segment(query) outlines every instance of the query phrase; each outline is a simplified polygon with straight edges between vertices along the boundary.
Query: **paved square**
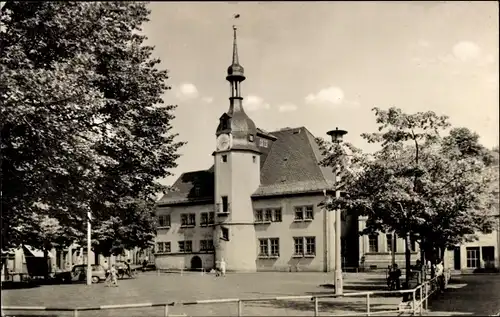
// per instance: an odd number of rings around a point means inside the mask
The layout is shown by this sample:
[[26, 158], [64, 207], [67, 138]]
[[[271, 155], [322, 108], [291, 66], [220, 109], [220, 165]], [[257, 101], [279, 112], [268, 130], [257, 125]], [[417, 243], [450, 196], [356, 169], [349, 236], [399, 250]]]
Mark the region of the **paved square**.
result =
[[[118, 288], [106, 287], [102, 283], [90, 286], [80, 284], [66, 285], [50, 285], [27, 289], [2, 290], [3, 304], [7, 306], [42, 306], [83, 307], [116, 304], [173, 302], [221, 298], [245, 298], [307, 295], [331, 293], [332, 290], [319, 286], [333, 281], [333, 274], [296, 272], [292, 273], [251, 273], [229, 274], [225, 277], [216, 278], [215, 276], [189, 272], [182, 275], [174, 273], [163, 273], [159, 276], [153, 272], [140, 274], [136, 279], [121, 280]], [[245, 303], [243, 309], [243, 315], [281, 315], [312, 315], [314, 311], [314, 303], [309, 300], [289, 300]], [[220, 316], [237, 315], [237, 303], [227, 304], [208, 304], [192, 306], [178, 306], [170, 307], [170, 313], [175, 315], [184, 314], [191, 316]], [[335, 313], [362, 312], [366, 311], [366, 297], [359, 298], [325, 299], [320, 302], [320, 312], [331, 314]], [[345, 274], [345, 292], [351, 292], [356, 289], [361, 291], [383, 289], [385, 276], [380, 274]], [[163, 312], [162, 308], [149, 308], [80, 312], [78, 316], [162, 316]], [[371, 298], [371, 310], [394, 308], [402, 299], [398, 298], [376, 298]], [[72, 313], [44, 312], [44, 315], [68, 316]]]

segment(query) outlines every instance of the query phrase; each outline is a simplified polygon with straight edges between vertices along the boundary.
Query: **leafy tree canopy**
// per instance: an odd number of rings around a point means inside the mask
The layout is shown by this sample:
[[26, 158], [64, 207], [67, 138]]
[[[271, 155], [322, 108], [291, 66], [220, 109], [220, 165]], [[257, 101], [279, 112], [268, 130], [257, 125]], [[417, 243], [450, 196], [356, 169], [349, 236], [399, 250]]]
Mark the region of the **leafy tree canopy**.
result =
[[[359, 149], [352, 150], [353, 146], [349, 145], [352, 158], [349, 162], [350, 169], [344, 168], [342, 187], [346, 193], [345, 197], [334, 199], [326, 206], [330, 209], [340, 208], [352, 213], [368, 216], [367, 227], [364, 233], [374, 233], [380, 231], [395, 231], [398, 236], [404, 237], [408, 235], [422, 243], [427, 243], [421, 247], [432, 249], [448, 247], [472, 238], [477, 231], [489, 232], [492, 228], [493, 218], [488, 216], [495, 198], [492, 184], [498, 183], [498, 169], [491, 168], [494, 163], [494, 154], [478, 143], [479, 137], [466, 128], [453, 128], [445, 138], [440, 136], [449, 126], [447, 117], [439, 116], [432, 112], [409, 114], [404, 113], [399, 109], [391, 108], [387, 111], [375, 108], [376, 119], [379, 126], [379, 132], [361, 134], [368, 142], [381, 143], [382, 149], [370, 155], [362, 154]], [[345, 153], [338, 144], [332, 144], [322, 140], [318, 141], [326, 157], [321, 164], [336, 168], [337, 162], [346, 167]]]
[[176, 135], [171, 131], [175, 105], [163, 105], [162, 95], [170, 88], [165, 83], [168, 78], [167, 71], [158, 69], [159, 60], [152, 57], [153, 47], [144, 44], [146, 37], [140, 34], [142, 24], [148, 20], [149, 11], [144, 2], [31, 2], [9, 1], [2, 7], [0, 39], [0, 81], [3, 85], [0, 100], [2, 115], [1, 127], [2, 191], [2, 250], [36, 239], [37, 233], [25, 229], [34, 225], [33, 219], [47, 215], [54, 219], [75, 238], [80, 238], [85, 229], [86, 213], [92, 212], [95, 225], [103, 227], [118, 217], [122, 227], [131, 226], [131, 236], [126, 233], [120, 238], [127, 247], [143, 241], [152, 234], [150, 210], [132, 207], [136, 201], [150, 208], [156, 194], [168, 189], [157, 181], [170, 175], [169, 170], [175, 167], [179, 148], [184, 143], [175, 141]]

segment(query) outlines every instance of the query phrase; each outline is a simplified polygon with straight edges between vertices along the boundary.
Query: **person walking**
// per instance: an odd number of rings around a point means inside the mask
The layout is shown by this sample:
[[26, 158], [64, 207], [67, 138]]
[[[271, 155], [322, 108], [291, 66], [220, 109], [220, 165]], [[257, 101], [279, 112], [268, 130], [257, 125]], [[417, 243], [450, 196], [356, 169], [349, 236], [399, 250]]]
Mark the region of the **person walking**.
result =
[[111, 267], [110, 271], [110, 275], [111, 283], [113, 286], [118, 287], [118, 273], [116, 268], [114, 264]]
[[443, 260], [441, 259], [439, 259], [437, 264], [436, 267], [436, 276], [438, 284], [439, 290], [442, 294], [444, 292], [445, 284], [444, 269]]
[[224, 258], [221, 258], [220, 265], [220, 269], [222, 277], [223, 276], [225, 276], [226, 272], [226, 261], [225, 263]]

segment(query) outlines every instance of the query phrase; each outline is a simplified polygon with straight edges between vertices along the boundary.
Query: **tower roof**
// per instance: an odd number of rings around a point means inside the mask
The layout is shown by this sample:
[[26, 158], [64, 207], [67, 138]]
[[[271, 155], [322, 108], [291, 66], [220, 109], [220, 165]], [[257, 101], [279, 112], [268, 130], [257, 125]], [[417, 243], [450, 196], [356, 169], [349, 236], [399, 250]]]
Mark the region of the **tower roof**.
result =
[[227, 75], [226, 79], [229, 81], [241, 81], [245, 80], [244, 72], [244, 68], [239, 64], [239, 59], [237, 45], [237, 30], [236, 26], [233, 26], [233, 32], [234, 36], [233, 41], [233, 51], [232, 64], [228, 67], [227, 71]]

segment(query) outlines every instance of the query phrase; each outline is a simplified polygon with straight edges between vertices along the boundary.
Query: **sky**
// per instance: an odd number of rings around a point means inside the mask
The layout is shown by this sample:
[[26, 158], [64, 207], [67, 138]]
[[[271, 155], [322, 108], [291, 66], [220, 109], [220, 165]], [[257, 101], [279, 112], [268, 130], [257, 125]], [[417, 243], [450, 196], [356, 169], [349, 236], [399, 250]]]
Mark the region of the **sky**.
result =
[[[143, 26], [143, 32], [148, 38], [146, 44], [155, 46], [154, 56], [162, 60], [160, 67], [168, 69], [170, 77], [167, 83], [173, 88], [164, 94], [164, 103], [178, 105], [173, 123], [173, 131], [179, 134], [177, 140], [189, 142], [181, 150], [177, 168], [171, 171], [175, 175], [161, 181], [169, 186], [183, 172], [207, 169], [213, 164], [212, 153], [215, 149], [215, 133], [219, 117], [229, 109], [229, 84], [225, 79], [227, 67], [231, 64], [232, 48], [232, 25], [237, 24], [239, 59], [247, 78], [242, 85], [244, 109], [259, 127], [268, 131], [304, 126], [316, 136], [327, 137], [325, 132], [337, 128], [349, 131], [344, 139], [367, 151], [374, 149], [359, 136], [364, 132], [374, 132], [377, 127], [372, 107], [386, 108], [395, 106], [406, 112], [431, 111], [449, 116], [453, 126], [467, 127], [479, 134], [484, 145], [491, 148], [499, 143], [499, 10], [497, 1], [451, 2], [441, 1], [423, 2], [152, 2], [150, 21]], [[232, 19], [237, 12], [239, 19]]]

